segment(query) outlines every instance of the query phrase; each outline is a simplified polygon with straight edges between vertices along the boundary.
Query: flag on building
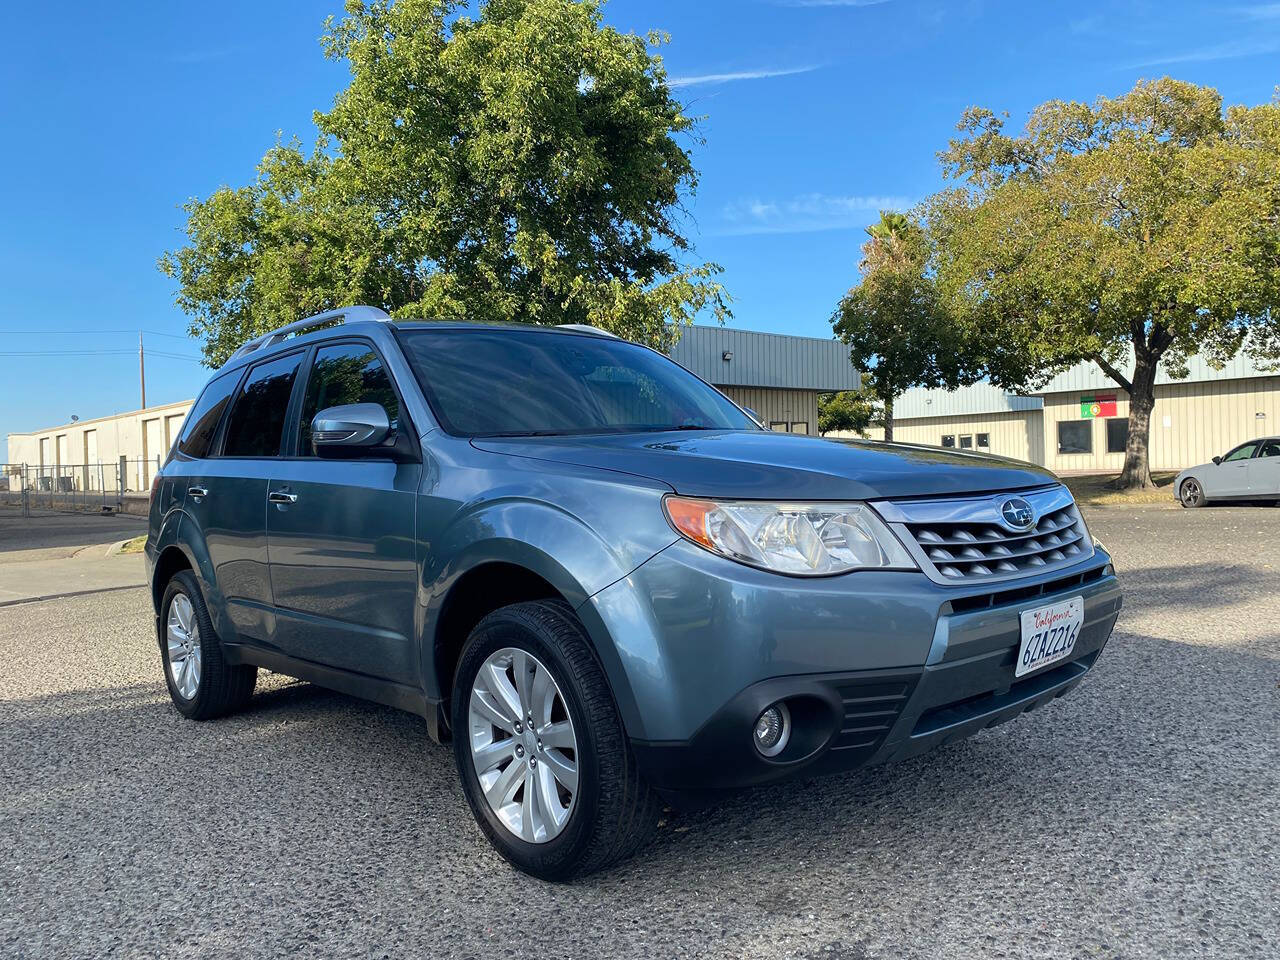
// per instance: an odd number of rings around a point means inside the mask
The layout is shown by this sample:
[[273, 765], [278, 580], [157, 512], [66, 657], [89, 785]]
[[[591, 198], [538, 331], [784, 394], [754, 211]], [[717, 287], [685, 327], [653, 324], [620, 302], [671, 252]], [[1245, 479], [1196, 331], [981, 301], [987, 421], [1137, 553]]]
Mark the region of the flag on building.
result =
[[1117, 401], [1115, 395], [1099, 395], [1081, 397], [1081, 416], [1084, 418], [1113, 417], [1117, 416]]

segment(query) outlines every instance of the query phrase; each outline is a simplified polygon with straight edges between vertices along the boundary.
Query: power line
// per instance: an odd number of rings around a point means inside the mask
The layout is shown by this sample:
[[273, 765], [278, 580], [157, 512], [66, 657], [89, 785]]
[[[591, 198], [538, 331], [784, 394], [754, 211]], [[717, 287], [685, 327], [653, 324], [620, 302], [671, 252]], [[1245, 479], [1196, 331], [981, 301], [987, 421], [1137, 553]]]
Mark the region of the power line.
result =
[[23, 336], [43, 336], [48, 334], [86, 336], [97, 335], [135, 335], [140, 332], [148, 335], [159, 336], [191, 342], [192, 338], [188, 336], [147, 329], [118, 330], [110, 329], [94, 329], [92, 330], [0, 330], [0, 336], [6, 335]]

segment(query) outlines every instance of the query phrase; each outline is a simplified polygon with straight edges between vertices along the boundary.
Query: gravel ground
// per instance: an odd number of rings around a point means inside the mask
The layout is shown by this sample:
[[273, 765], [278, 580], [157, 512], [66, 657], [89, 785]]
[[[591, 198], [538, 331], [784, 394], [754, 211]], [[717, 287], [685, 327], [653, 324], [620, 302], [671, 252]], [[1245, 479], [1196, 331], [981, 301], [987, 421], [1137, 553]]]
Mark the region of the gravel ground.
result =
[[266, 677], [249, 713], [210, 724], [187, 723], [167, 704], [143, 589], [0, 609], [0, 850], [0, 956], [256, 957], [260, 956], [965, 958], [970, 957], [1280, 957], [1280, 508], [1110, 508], [1089, 513], [1094, 532], [1114, 550], [1128, 591], [1118, 632], [1092, 675], [1071, 697], [972, 739], [899, 766], [761, 789], [707, 811], [671, 817], [653, 845], [621, 869], [568, 886], [548, 885], [512, 872], [491, 852], [466, 810], [448, 750], [428, 742], [422, 720], [276, 677]]

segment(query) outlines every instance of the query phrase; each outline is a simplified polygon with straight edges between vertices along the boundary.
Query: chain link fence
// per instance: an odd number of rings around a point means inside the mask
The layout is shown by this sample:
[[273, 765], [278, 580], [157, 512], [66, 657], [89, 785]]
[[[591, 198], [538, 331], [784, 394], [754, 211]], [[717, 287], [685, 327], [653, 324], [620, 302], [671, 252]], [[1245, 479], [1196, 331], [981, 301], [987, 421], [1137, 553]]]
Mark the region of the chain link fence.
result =
[[0, 464], [0, 516], [37, 516], [50, 513], [122, 512], [131, 496], [148, 494], [151, 481], [159, 469], [161, 459], [130, 459], [121, 457], [119, 461], [78, 464], [40, 465], [8, 463]]

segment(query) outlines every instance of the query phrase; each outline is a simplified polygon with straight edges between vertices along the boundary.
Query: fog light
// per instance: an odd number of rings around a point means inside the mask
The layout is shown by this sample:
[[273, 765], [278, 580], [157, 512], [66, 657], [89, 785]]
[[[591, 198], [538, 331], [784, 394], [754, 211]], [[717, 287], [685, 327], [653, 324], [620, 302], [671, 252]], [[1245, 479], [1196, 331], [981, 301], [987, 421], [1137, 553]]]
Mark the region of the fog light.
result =
[[791, 732], [791, 720], [789, 710], [784, 702], [779, 701], [762, 712], [756, 722], [754, 729], [754, 741], [757, 749], [764, 757], [774, 757], [781, 753], [788, 743]]

